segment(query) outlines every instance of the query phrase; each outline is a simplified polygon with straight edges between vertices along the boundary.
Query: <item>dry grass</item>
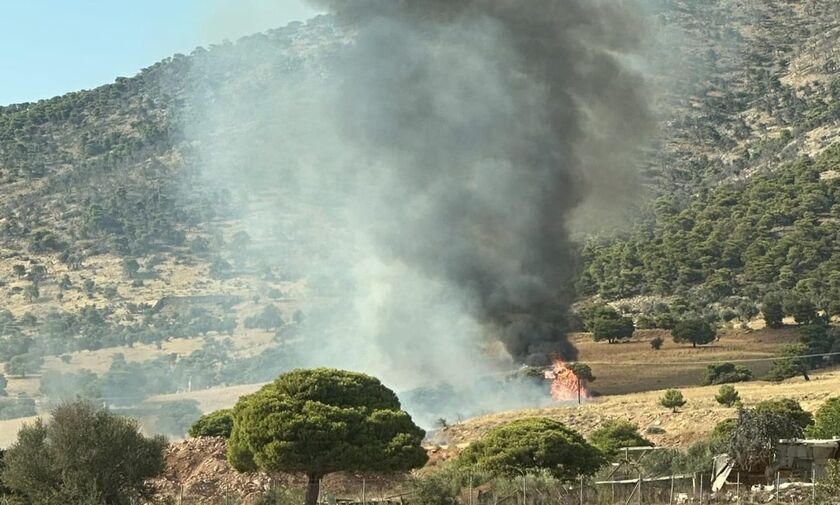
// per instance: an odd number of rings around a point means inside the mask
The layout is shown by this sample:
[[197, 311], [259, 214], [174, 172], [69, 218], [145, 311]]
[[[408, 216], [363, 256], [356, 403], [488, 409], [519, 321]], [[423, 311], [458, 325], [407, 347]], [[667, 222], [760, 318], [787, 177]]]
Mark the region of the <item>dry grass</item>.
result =
[[[764, 329], [758, 330], [731, 330], [723, 332], [719, 341], [695, 349], [688, 345], [674, 343], [668, 332], [661, 330], [639, 330], [631, 342], [612, 344], [592, 341], [590, 334], [575, 334], [572, 338], [579, 351], [579, 361], [590, 363], [596, 380], [591, 386], [601, 395], [612, 395], [675, 387], [693, 386], [698, 384], [706, 364], [693, 364], [697, 362], [722, 361], [742, 359], [769, 358], [775, 356], [781, 346], [798, 340], [798, 330], [793, 327], [779, 330]], [[771, 361], [744, 363], [758, 377], [763, 376], [772, 365]], [[649, 341], [657, 335], [665, 340], [661, 350], [653, 351]]]
[[[686, 388], [682, 390], [688, 404], [675, 414], [657, 404], [662, 394], [661, 390], [598, 398], [581, 406], [573, 405], [550, 408], [506, 412], [475, 418], [453, 426], [446, 430], [445, 435], [451, 444], [458, 445], [467, 443], [475, 439], [492, 427], [520, 418], [536, 416], [544, 416], [557, 419], [586, 434], [596, 429], [607, 419], [619, 419], [631, 421], [644, 430], [653, 425], [664, 430], [663, 434], [647, 436], [656, 443], [665, 446], [686, 446], [698, 440], [710, 432], [719, 421], [736, 416], [736, 409], [719, 406], [714, 398], [719, 386]], [[781, 384], [758, 382], [743, 383], [736, 386], [745, 405], [749, 406], [766, 399], [792, 398], [800, 402], [806, 410], [816, 410], [827, 398], [840, 394], [840, 371], [830, 371], [813, 376], [809, 383], [802, 378], [792, 379]]]

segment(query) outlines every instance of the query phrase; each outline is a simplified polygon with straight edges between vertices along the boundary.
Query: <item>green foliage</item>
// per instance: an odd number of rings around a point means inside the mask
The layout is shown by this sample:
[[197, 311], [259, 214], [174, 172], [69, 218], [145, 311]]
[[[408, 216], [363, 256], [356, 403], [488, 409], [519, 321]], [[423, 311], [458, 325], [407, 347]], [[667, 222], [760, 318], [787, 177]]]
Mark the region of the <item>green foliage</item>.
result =
[[233, 409], [223, 409], [201, 416], [190, 428], [188, 434], [192, 437], [218, 437], [229, 438], [233, 427]]
[[828, 461], [826, 465], [826, 476], [818, 481], [817, 486], [819, 503], [832, 503], [840, 494], [840, 460], [834, 459]]
[[262, 495], [253, 505], [298, 505], [304, 501], [304, 496], [300, 491], [282, 487], [274, 487]]
[[755, 412], [762, 414], [773, 414], [782, 416], [791, 420], [801, 428], [805, 429], [813, 424], [813, 417], [811, 413], [804, 410], [800, 404], [795, 400], [788, 398], [781, 398], [783, 399], [765, 400], [757, 403], [754, 408]]
[[450, 465], [446, 465], [442, 468], [439, 468], [420, 476], [412, 476], [409, 482], [408, 487], [414, 501], [419, 504], [428, 505], [456, 505], [460, 504], [459, 496], [462, 485], [462, 476], [454, 469]]
[[3, 397], [7, 395], [6, 389], [8, 382], [4, 375], [0, 373], [0, 397]]
[[596, 378], [593, 374], [590, 366], [583, 363], [574, 363], [568, 366], [568, 367], [577, 378], [584, 383], [594, 382]]
[[814, 323], [818, 321], [816, 308], [813, 302], [807, 297], [800, 293], [792, 292], [785, 298], [783, 308], [785, 314], [793, 316], [796, 323], [801, 325]]
[[701, 385], [710, 385], [725, 384], [749, 381], [753, 379], [753, 374], [748, 368], [741, 366], [737, 366], [731, 363], [725, 362], [708, 365], [701, 380]]
[[790, 344], [785, 346], [781, 349], [779, 359], [775, 360], [767, 375], [767, 380], [775, 382], [781, 382], [792, 377], [803, 376], [807, 377], [808, 369], [805, 360], [799, 356], [807, 355], [808, 349], [806, 345], [802, 344]]
[[732, 385], [726, 384], [721, 386], [715, 399], [719, 404], [729, 407], [740, 404], [740, 396], [736, 389]]
[[5, 454], [2, 480], [7, 487], [23, 496], [32, 504], [61, 505], [70, 503], [127, 504], [140, 497], [148, 497], [149, 491], [144, 481], [162, 473], [164, 469], [163, 451], [167, 441], [160, 437], [149, 439], [141, 436], [137, 423], [84, 403], [63, 404], [55, 409], [49, 421], [39, 420], [22, 428], [15, 443]]
[[620, 317], [616, 319], [609, 319], [603, 318], [595, 319], [591, 324], [592, 331], [594, 340], [599, 341], [606, 340], [610, 343], [631, 338], [635, 330], [634, 324], [632, 318], [626, 317]]
[[648, 446], [653, 446], [652, 442], [646, 439], [639, 433], [638, 426], [630, 422], [621, 420], [608, 420], [599, 428], [592, 432], [589, 436], [589, 442], [609, 457], [613, 457], [617, 454], [619, 449], [627, 447]]
[[840, 398], [835, 397], [827, 400], [816, 412], [813, 425], [807, 428], [807, 433], [810, 438], [828, 439], [840, 437]]
[[252, 395], [240, 398], [233, 411], [234, 424], [228, 447], [228, 460], [234, 468], [243, 472], [258, 469], [269, 471], [300, 472], [309, 476], [310, 485], [307, 501], [311, 501], [313, 492], [317, 497], [317, 483], [320, 476], [339, 471], [404, 471], [424, 465], [428, 458], [421, 444], [425, 433], [413, 423], [409, 415], [401, 409], [396, 395], [374, 378], [363, 374], [324, 368], [307, 370], [299, 369], [284, 374]]
[[43, 357], [37, 354], [26, 353], [14, 356], [5, 363], [4, 368], [6, 374], [14, 376], [26, 377], [27, 374], [30, 374], [39, 370], [43, 363]]
[[716, 330], [707, 322], [700, 319], [686, 319], [677, 323], [672, 332], [673, 337], [675, 342], [680, 343], [691, 343], [693, 347], [710, 343], [716, 338]]
[[687, 402], [684, 398], [683, 394], [678, 390], [674, 389], [670, 389], [665, 391], [659, 402], [660, 405], [666, 408], [672, 409], [672, 412], [676, 413], [678, 409], [686, 404]]
[[[840, 231], [840, 221], [836, 220], [840, 205], [840, 179], [821, 179], [820, 174], [840, 166], [840, 144], [835, 144], [814, 159], [806, 157], [749, 178], [700, 191], [682, 204], [669, 194], [656, 202], [645, 223], [628, 233], [610, 240], [596, 239], [585, 245], [582, 252], [585, 266], [580, 286], [584, 295], [597, 293], [608, 300], [643, 294], [668, 295], [693, 289], [698, 307], [733, 295], [744, 295], [757, 302], [767, 291], [808, 285], [807, 300], [820, 307], [840, 298], [840, 280], [836, 274], [840, 251], [831, 244]], [[765, 299], [762, 307], [770, 327], [781, 324], [779, 301]], [[812, 315], [809, 306], [798, 306], [796, 311], [804, 324]]]
[[655, 350], [660, 350], [665, 341], [662, 337], [658, 336], [653, 338], [650, 342], [651, 348]]
[[480, 439], [466, 448], [458, 457], [459, 466], [485, 472], [494, 475], [516, 475], [516, 470], [525, 471], [546, 470], [559, 480], [572, 480], [581, 475], [592, 475], [604, 462], [604, 458], [600, 451], [591, 445], [580, 435], [558, 421], [546, 418], [527, 418], [508, 423], [491, 430]]
[[730, 437], [729, 454], [740, 468], [750, 471], [765, 467], [771, 463], [775, 457], [774, 450], [776, 443], [781, 439], [802, 437], [803, 432], [802, 427], [792, 418], [781, 414], [756, 410], [742, 409], [739, 413], [739, 417]]
[[768, 294], [763, 301], [761, 311], [766, 325], [771, 328], [781, 328], [783, 325], [783, 319], [785, 315], [781, 297], [776, 294]]

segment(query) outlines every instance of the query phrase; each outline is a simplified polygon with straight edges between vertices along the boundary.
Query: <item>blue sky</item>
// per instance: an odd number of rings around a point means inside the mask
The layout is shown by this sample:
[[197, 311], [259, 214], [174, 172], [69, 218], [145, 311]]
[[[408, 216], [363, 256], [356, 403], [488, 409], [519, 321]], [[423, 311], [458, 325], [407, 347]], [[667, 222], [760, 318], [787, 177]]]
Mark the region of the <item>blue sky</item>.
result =
[[38, 100], [111, 82], [118, 76], [129, 76], [163, 58], [178, 52], [188, 53], [197, 46], [213, 43], [284, 25], [295, 20], [305, 20], [318, 14], [301, 0], [10, 0], [0, 3], [0, 18], [4, 20], [0, 33], [0, 105]]

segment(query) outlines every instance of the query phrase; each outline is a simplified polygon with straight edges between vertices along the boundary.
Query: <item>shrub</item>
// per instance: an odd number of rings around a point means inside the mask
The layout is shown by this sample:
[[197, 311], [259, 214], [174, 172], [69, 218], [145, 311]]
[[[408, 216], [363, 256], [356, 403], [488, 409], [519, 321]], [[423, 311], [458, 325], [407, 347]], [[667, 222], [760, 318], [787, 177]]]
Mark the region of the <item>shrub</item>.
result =
[[499, 476], [517, 475], [516, 471], [544, 470], [561, 480], [573, 480], [582, 475], [592, 475], [603, 465], [604, 458], [601, 452], [590, 444], [579, 434], [558, 421], [546, 418], [525, 418], [505, 424], [491, 430], [479, 440], [468, 446], [458, 457], [459, 466]]
[[649, 446], [653, 446], [653, 443], [646, 439], [640, 434], [636, 425], [630, 422], [621, 420], [608, 420], [602, 426], [591, 433], [589, 437], [589, 442], [605, 454], [610, 457], [614, 456], [619, 450], [626, 447]]
[[666, 408], [672, 409], [672, 412], [676, 413], [680, 407], [684, 406], [687, 402], [680, 391], [673, 389], [665, 391], [665, 392], [659, 401], [660, 405]]
[[653, 338], [650, 342], [651, 347], [655, 350], [660, 350], [663, 344], [664, 344], [664, 340], [662, 337], [658, 336]]
[[229, 438], [233, 425], [233, 413], [232, 409], [222, 409], [200, 417], [190, 428], [188, 434], [192, 437], [218, 437]]
[[753, 379], [753, 374], [748, 368], [741, 366], [737, 366], [731, 363], [718, 363], [706, 366], [701, 382], [702, 385], [714, 385], [749, 381]]
[[803, 429], [813, 424], [813, 417], [811, 413], [804, 410], [798, 402], [789, 398], [772, 400], [764, 400], [755, 405], [754, 410], [759, 413], [770, 413], [780, 415], [790, 419]]
[[167, 445], [163, 437], [144, 438], [136, 422], [96, 408], [89, 404], [79, 402], [60, 406], [54, 409], [50, 421], [39, 420], [22, 428], [14, 445], [5, 453], [3, 479], [4, 484], [27, 499], [31, 503], [45, 504], [76, 503], [127, 503], [139, 498], [148, 498], [150, 493], [145, 481], [161, 474], [164, 469], [163, 451]]
[[732, 386], [727, 384], [721, 386], [718, 393], [715, 397], [716, 401], [720, 404], [729, 407], [731, 407], [737, 404], [740, 404], [740, 398], [739, 394], [736, 389]]
[[836, 397], [828, 400], [818, 409], [814, 418], [814, 424], [807, 431], [808, 435], [813, 438], [829, 439], [836, 437], [840, 437], [840, 398]]

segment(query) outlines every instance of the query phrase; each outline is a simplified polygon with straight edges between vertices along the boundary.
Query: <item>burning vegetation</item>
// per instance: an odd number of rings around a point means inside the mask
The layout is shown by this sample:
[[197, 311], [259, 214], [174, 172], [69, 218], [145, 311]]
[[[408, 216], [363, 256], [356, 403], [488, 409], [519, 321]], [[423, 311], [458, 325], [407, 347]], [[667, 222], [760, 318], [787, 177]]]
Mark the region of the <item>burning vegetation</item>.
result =
[[576, 401], [580, 404], [583, 399], [587, 399], [591, 397], [590, 391], [587, 384], [595, 380], [589, 366], [581, 363], [568, 363], [559, 358], [555, 358], [553, 366], [551, 369], [545, 371], [545, 378], [551, 381], [550, 392], [553, 399], [559, 402]]

